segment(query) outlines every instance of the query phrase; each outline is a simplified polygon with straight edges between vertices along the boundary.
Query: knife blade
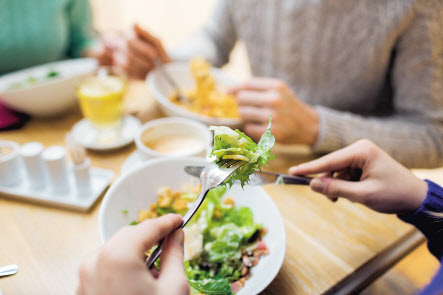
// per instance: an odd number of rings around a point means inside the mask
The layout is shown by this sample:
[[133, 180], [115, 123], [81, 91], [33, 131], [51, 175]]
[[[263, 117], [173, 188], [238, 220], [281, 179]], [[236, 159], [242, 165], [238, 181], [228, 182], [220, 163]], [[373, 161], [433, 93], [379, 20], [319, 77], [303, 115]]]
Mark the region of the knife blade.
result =
[[[313, 178], [310, 177], [299, 175], [280, 174], [280, 173], [267, 172], [256, 170], [255, 174], [251, 175], [248, 185], [253, 185], [276, 184], [282, 184], [303, 185], [308, 185]], [[199, 178], [204, 166], [186, 166], [184, 169], [186, 173], [195, 177]]]

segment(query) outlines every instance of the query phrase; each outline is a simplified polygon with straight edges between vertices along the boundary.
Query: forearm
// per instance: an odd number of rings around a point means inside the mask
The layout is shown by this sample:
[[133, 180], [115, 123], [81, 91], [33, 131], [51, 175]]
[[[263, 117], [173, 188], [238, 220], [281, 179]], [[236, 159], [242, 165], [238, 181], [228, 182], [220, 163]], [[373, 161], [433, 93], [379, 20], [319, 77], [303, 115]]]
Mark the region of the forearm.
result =
[[428, 240], [428, 247], [431, 253], [441, 261], [443, 254], [443, 188], [436, 184], [428, 180], [425, 181], [428, 183], [428, 189], [426, 198], [420, 208], [411, 214], [399, 215], [400, 219], [415, 226], [425, 235]]
[[362, 138], [366, 138], [372, 141], [386, 151], [398, 161], [409, 168], [428, 168], [439, 167], [443, 165], [443, 124], [436, 121], [433, 123], [420, 121], [412, 122], [412, 118], [391, 117], [387, 118], [364, 117], [359, 115], [349, 113], [318, 106], [316, 109], [319, 115], [320, 121], [319, 135], [312, 149], [317, 152], [325, 153], [340, 149]]

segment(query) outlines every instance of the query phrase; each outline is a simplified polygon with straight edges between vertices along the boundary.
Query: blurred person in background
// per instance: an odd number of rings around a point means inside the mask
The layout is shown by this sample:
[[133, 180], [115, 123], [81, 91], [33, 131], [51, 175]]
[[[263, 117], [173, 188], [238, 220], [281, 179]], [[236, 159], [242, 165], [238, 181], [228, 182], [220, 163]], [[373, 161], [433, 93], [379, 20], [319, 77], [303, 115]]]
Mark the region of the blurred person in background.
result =
[[153, 58], [160, 57], [164, 60], [186, 60], [196, 56], [204, 57], [217, 67], [228, 63], [230, 53], [238, 39], [245, 43], [252, 72], [254, 78], [233, 90], [238, 99], [245, 132], [256, 140], [266, 129], [269, 113], [273, 115], [273, 131], [279, 144], [309, 144], [314, 152], [327, 153], [344, 147], [362, 138], [369, 138], [406, 166], [427, 168], [443, 166], [443, 22], [443, 0], [398, 0], [384, 1], [362, 0], [311, 1], [307, 0], [246, 1], [220, 0], [212, 16], [201, 30], [180, 46], [166, 54], [160, 40], [136, 26], [124, 49], [119, 51], [116, 63], [125, 68], [134, 76], [142, 78], [154, 67]]
[[0, 75], [28, 67], [69, 58], [86, 57], [95, 57], [103, 64], [109, 64], [111, 60], [111, 53], [102, 46], [100, 42], [94, 35], [90, 5], [88, 0], [49, 0], [45, 1], [23, 0], [1, 0], [0, 5]]

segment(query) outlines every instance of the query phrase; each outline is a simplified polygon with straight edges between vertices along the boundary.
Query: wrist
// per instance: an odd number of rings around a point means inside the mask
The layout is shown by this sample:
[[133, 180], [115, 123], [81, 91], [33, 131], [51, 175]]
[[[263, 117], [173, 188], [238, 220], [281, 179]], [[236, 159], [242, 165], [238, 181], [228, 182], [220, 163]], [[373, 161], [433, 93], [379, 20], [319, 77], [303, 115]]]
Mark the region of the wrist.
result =
[[306, 143], [311, 146], [312, 146], [317, 142], [320, 130], [320, 120], [319, 115], [315, 109], [309, 106], [309, 113], [308, 115], [310, 119], [310, 122], [307, 127], [308, 128], [307, 137], [307, 141]]
[[415, 211], [419, 209], [423, 203], [426, 198], [428, 189], [428, 184], [423, 180], [417, 178], [417, 180], [413, 187], [411, 191], [411, 211]]

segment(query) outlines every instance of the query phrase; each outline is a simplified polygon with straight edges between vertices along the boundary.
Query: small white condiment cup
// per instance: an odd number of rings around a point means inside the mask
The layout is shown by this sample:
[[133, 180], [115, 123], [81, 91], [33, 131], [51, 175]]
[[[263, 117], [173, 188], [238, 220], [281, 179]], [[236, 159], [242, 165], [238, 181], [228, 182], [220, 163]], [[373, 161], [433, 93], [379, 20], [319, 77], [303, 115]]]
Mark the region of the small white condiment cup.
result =
[[43, 164], [42, 155], [44, 148], [43, 144], [39, 142], [29, 142], [21, 146], [20, 150], [20, 154], [24, 164], [30, 188], [37, 189], [41, 188], [45, 186], [46, 182], [45, 172]]
[[64, 146], [52, 146], [45, 149], [42, 155], [48, 175], [49, 181], [51, 188], [54, 193], [63, 193], [69, 191], [69, 181], [67, 171], [66, 156], [66, 152]]
[[[176, 117], [169, 117], [154, 120], [140, 126], [135, 135], [135, 142], [138, 150], [144, 159], [148, 159], [164, 157], [193, 156], [202, 157], [206, 157], [213, 141], [213, 134], [209, 131], [207, 126], [194, 120]], [[177, 145], [176, 151], [170, 153], [166, 152], [161, 152], [150, 148], [143, 143], [146, 142], [154, 142], [160, 139], [165, 139], [165, 137], [173, 139], [186, 137], [194, 139], [196, 145], [192, 146], [181, 146]]]
[[5, 186], [11, 186], [16, 184], [20, 182], [22, 178], [22, 173], [19, 160], [19, 153], [20, 145], [13, 141], [0, 141], [0, 148], [9, 150], [9, 152], [4, 154], [0, 154], [0, 185]]

